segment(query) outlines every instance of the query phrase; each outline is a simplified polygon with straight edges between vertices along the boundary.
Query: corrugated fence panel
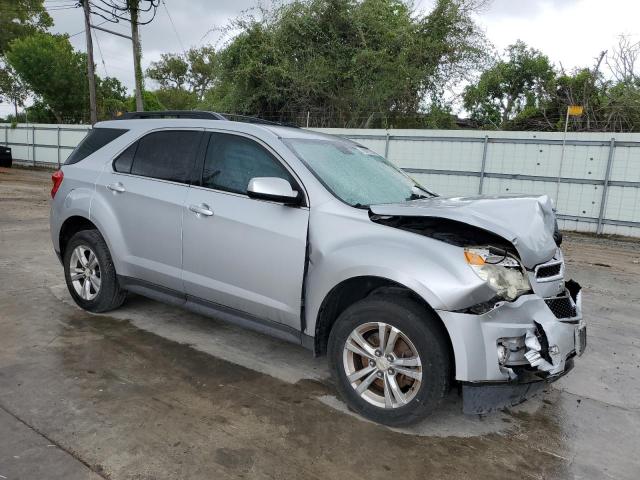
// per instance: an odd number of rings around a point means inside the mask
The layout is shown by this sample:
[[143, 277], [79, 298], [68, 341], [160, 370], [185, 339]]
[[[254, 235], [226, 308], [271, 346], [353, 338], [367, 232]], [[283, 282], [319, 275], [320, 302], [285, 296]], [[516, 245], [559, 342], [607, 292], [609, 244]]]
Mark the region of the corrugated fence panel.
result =
[[640, 148], [629, 146], [617, 146], [615, 150], [614, 162], [612, 166], [611, 177], [611, 181], [629, 181], [640, 182]]
[[483, 143], [442, 141], [436, 140], [430, 142], [399, 139], [390, 139], [388, 159], [403, 168], [449, 170], [464, 171], [480, 169]]
[[605, 213], [605, 218], [610, 219], [633, 222], [640, 222], [640, 189], [636, 187], [625, 187], [611, 186], [609, 189]]
[[442, 195], [453, 196], [469, 196], [477, 194], [478, 186], [478, 177], [455, 175], [431, 174], [410, 173], [409, 175], [421, 184], [429, 189]]

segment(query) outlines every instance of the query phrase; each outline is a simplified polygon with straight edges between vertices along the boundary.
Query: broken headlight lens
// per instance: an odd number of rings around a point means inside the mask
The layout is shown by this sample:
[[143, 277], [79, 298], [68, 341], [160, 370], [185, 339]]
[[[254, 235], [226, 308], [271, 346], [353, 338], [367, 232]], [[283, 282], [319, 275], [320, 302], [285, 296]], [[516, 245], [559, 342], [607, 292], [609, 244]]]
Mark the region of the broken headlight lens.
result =
[[482, 246], [481, 248], [468, 248], [464, 250], [465, 259], [474, 272], [492, 288], [496, 291], [497, 295], [505, 300], [512, 301], [522, 294], [530, 291], [531, 287], [527, 275], [518, 260], [505, 251]]

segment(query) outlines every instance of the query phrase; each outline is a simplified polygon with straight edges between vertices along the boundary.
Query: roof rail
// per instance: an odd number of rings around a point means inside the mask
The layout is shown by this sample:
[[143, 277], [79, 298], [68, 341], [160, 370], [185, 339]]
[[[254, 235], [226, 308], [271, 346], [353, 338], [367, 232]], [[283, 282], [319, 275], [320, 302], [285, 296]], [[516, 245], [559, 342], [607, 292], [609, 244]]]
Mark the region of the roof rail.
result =
[[117, 120], [167, 118], [194, 119], [224, 120], [256, 124], [284, 126], [298, 128], [296, 125], [280, 122], [270, 121], [255, 117], [237, 114], [220, 113], [208, 111], [186, 110], [169, 110], [165, 111], [131, 112], [124, 113], [114, 118]]
[[221, 114], [226, 120], [246, 123], [261, 124], [265, 125], [284, 126], [299, 128], [292, 124], [267, 120], [256, 117], [248, 116], [239, 114], [235, 114], [221, 113]]
[[163, 118], [175, 118], [196, 119], [227, 120], [224, 116], [218, 113], [206, 111], [172, 110], [165, 111], [157, 111], [135, 112], [127, 112], [114, 118], [117, 120], [142, 119]]

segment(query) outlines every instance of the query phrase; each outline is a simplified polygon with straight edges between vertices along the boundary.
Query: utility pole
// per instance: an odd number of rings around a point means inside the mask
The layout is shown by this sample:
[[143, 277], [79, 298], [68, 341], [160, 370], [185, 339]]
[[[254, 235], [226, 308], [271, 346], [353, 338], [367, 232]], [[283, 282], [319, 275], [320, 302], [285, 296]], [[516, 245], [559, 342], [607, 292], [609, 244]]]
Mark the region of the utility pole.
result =
[[[131, 23], [131, 36], [96, 25], [91, 25], [92, 28], [99, 30], [121, 37], [126, 38], [132, 41], [134, 66], [135, 90], [136, 111], [144, 111], [143, 94], [144, 89], [141, 59], [142, 53], [139, 30], [139, 26], [149, 24], [155, 17], [158, 5], [160, 0], [92, 0], [94, 9], [93, 13], [112, 23], [118, 23], [122, 20]], [[140, 20], [141, 11], [143, 16], [146, 14], [148, 18]], [[144, 6], [140, 9], [141, 1]]]
[[141, 51], [139, 33], [138, 15], [139, 5], [139, 0], [128, 0], [128, 7], [130, 12], [131, 22], [131, 35], [133, 46], [134, 67], [135, 81], [135, 89], [136, 111], [144, 111], [143, 98], [143, 81], [141, 65]]
[[84, 15], [85, 31], [87, 55], [88, 80], [89, 84], [90, 117], [90, 121], [93, 126], [97, 121], [96, 87], [95, 76], [95, 67], [93, 55], [93, 50], [91, 30], [90, 19], [90, 9], [89, 0], [82, 0]]

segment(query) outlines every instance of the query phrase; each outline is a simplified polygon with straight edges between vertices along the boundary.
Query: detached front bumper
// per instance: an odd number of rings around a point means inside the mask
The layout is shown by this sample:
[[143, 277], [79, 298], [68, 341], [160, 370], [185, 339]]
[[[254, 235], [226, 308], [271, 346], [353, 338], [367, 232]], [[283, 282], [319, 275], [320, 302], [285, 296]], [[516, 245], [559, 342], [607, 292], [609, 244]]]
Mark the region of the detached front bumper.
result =
[[464, 413], [484, 413], [500, 408], [520, 403], [543, 388], [545, 383], [557, 380], [572, 368], [574, 357], [581, 355], [586, 345], [586, 326], [582, 317], [582, 298], [580, 287], [576, 282], [567, 281], [565, 290], [560, 296], [545, 299], [536, 294], [525, 295], [512, 302], [505, 302], [481, 315], [460, 312], [438, 311], [450, 335], [456, 361], [456, 379], [463, 384]]

